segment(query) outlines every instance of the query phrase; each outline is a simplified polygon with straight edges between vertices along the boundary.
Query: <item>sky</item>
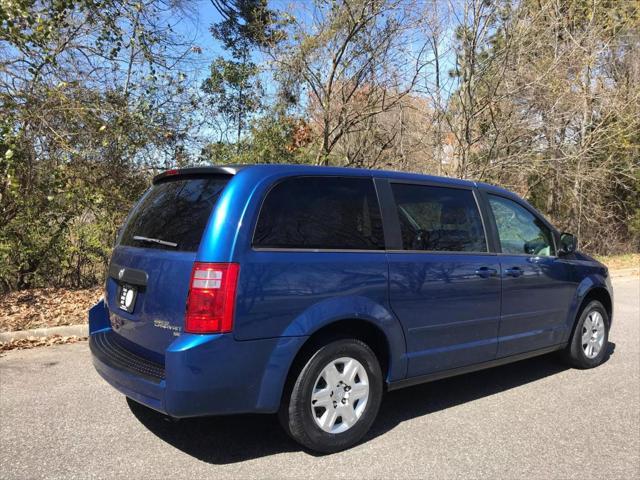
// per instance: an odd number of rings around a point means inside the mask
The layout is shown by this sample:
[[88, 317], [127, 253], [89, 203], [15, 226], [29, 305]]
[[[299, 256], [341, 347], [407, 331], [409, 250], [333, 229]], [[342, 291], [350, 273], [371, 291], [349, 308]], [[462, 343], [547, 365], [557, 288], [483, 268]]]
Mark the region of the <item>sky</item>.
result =
[[216, 55], [219, 50], [214, 39], [212, 37], [209, 29], [212, 24], [221, 20], [221, 16], [213, 6], [210, 0], [196, 0], [196, 13], [197, 17], [191, 25], [184, 25], [189, 29], [184, 33], [190, 36], [195, 36], [195, 43], [202, 47], [208, 55]]

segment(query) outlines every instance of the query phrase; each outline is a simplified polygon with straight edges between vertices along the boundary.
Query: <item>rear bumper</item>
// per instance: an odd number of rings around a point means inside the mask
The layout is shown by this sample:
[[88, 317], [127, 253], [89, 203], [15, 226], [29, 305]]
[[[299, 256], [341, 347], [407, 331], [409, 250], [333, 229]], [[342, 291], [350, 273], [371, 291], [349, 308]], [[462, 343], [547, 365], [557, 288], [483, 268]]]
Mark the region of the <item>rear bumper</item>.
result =
[[165, 408], [164, 403], [166, 388], [166, 380], [154, 381], [131, 372], [124, 369], [120, 366], [110, 361], [108, 357], [96, 353], [96, 337], [107, 332], [103, 330], [98, 333], [91, 333], [89, 339], [94, 367], [101, 377], [118, 390], [127, 396], [155, 410], [168, 414]]
[[[296, 353], [307, 337], [293, 337], [266, 339], [251, 341], [236, 341], [231, 334], [209, 335], [182, 334], [166, 349], [164, 365], [145, 365], [144, 359], [128, 358], [121, 352], [117, 351], [110, 356], [99, 343], [108, 336], [118, 336], [110, 329], [107, 309], [101, 301], [90, 310], [90, 341], [94, 366], [100, 375], [115, 388], [132, 399], [162, 413], [178, 418], [210, 415], [244, 413], [269, 413], [277, 411], [288, 371]], [[160, 370], [164, 366], [164, 376]]]

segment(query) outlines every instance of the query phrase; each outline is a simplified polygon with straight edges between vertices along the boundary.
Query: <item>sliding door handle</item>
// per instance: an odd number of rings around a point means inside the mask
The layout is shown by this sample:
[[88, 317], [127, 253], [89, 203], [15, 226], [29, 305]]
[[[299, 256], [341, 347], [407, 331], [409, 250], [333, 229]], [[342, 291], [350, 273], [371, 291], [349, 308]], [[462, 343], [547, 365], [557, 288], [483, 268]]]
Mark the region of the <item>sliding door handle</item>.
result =
[[484, 266], [479, 268], [475, 271], [475, 274], [483, 278], [488, 278], [496, 275], [498, 270]]
[[512, 267], [505, 270], [505, 274], [508, 276], [517, 277], [521, 276], [524, 272], [520, 267], [514, 266], [516, 267]]

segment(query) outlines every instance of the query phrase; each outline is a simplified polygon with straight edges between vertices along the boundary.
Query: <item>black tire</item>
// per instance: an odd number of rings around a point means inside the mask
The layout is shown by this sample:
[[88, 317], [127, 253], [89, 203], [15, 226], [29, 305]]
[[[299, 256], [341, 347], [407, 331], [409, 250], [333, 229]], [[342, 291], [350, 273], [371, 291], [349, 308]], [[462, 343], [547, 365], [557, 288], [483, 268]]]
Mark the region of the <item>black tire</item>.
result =
[[[339, 339], [320, 347], [306, 362], [290, 387], [285, 393], [279, 415], [283, 427], [293, 439], [308, 449], [321, 453], [332, 453], [346, 449], [357, 443], [368, 432], [378, 413], [383, 392], [383, 381], [381, 369], [377, 358], [369, 346], [357, 339]], [[350, 428], [340, 433], [331, 433], [323, 430], [316, 423], [311, 405], [311, 396], [317, 380], [325, 367], [333, 361], [343, 357], [349, 357], [357, 360], [364, 368], [368, 378], [369, 390], [367, 402], [360, 416]]]
[[[577, 320], [572, 333], [571, 339], [564, 352], [564, 358], [567, 363], [575, 368], [584, 369], [594, 368], [602, 363], [606, 358], [608, 350], [608, 342], [610, 323], [609, 315], [604, 307], [599, 301], [593, 300], [588, 303], [582, 310]], [[585, 352], [583, 344], [583, 336], [585, 329], [585, 323], [592, 313], [599, 313], [604, 322], [604, 337], [602, 346], [597, 355], [590, 359]]]

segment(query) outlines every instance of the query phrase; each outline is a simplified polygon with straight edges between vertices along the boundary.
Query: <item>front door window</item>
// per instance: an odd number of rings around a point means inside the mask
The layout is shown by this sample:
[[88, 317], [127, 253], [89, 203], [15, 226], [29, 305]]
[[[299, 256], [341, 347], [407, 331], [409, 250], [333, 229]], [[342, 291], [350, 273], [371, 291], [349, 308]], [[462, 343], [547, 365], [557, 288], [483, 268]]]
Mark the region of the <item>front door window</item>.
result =
[[544, 257], [555, 256], [555, 248], [551, 231], [545, 224], [528, 210], [514, 201], [499, 196], [489, 195], [489, 201], [496, 221], [502, 253], [528, 255]]

